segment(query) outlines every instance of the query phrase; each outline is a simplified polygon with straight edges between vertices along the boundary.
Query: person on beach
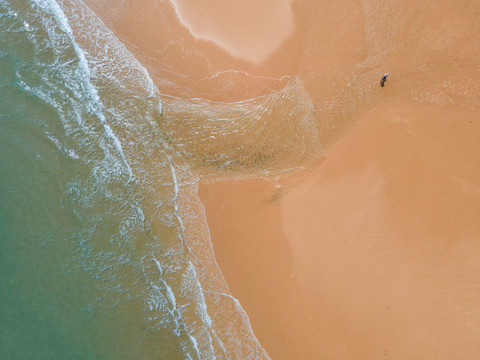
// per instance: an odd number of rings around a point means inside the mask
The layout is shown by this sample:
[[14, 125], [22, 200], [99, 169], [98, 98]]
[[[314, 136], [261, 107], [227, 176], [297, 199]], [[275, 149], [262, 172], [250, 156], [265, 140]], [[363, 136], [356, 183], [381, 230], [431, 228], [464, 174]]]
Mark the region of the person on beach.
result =
[[381, 87], [384, 87], [386, 81], [388, 76], [388, 73], [385, 73], [383, 77], [381, 79], [380, 83]]

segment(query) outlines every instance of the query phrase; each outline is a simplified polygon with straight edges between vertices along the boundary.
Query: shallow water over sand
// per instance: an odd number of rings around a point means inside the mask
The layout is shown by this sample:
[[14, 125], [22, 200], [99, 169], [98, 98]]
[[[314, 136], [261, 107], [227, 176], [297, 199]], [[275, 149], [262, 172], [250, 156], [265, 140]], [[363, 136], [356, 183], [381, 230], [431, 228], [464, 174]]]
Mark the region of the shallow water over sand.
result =
[[171, 1], [180, 20], [196, 38], [213, 42], [229, 52], [233, 56], [254, 63], [261, 63], [279, 48], [286, 39], [293, 34], [294, 25], [291, 0], [269, 0], [260, 2], [249, 0], [240, 2], [230, 1], [209, 1], [193, 3], [181, 0]]

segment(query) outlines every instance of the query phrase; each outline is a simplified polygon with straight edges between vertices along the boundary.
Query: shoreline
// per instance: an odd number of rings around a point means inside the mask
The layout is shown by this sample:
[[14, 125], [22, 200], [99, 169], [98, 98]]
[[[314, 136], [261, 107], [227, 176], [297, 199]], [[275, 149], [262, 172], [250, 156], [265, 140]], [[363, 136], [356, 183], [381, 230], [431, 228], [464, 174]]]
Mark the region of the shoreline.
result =
[[318, 339], [312, 326], [296, 283], [290, 246], [279, 225], [282, 214], [279, 200], [283, 195], [281, 190], [268, 180], [249, 179], [245, 180], [221, 181], [209, 184], [201, 183], [198, 194], [205, 207], [206, 216], [214, 249], [216, 260], [233, 296], [238, 299], [249, 317], [255, 336], [272, 359], [292, 359], [298, 356], [307, 359], [315, 358], [323, 350], [319, 348], [305, 347], [305, 339], [309, 344], [318, 343]]
[[[235, 58], [244, 60], [259, 66], [269, 57], [279, 49], [286, 40], [293, 35], [295, 26], [293, 21], [292, 0], [266, 0], [260, 3], [253, 0], [247, 0], [237, 3], [233, 2], [227, 3], [223, 1], [211, 0], [208, 7], [200, 3], [190, 3], [183, 0], [171, 0], [177, 16], [182, 25], [188, 29], [194, 37], [200, 40], [213, 42], [225, 50]], [[249, 26], [245, 28], [244, 23], [245, 18], [249, 18]]]

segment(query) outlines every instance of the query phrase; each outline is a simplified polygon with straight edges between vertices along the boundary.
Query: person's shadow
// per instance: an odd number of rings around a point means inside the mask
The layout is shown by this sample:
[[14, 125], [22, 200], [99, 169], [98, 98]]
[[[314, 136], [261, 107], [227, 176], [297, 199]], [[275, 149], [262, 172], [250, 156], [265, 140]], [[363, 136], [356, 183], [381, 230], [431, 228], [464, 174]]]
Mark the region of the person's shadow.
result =
[[385, 86], [385, 80], [382, 79], [380, 82], [380, 86], [383, 87]]

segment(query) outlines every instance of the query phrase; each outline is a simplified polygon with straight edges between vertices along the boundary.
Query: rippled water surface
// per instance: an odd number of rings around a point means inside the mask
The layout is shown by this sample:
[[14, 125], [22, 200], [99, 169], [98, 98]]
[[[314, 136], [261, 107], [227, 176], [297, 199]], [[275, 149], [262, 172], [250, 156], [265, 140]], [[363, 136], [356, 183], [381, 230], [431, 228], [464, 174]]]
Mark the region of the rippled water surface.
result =
[[[255, 353], [266, 356], [252, 333], [247, 319], [237, 301], [230, 295], [213, 259], [208, 233], [196, 193], [196, 177], [171, 145], [165, 129], [160, 125], [164, 105], [146, 70], [81, 1], [2, 1], [0, 5], [0, 172], [1, 290], [1, 358], [8, 358], [199, 359], [225, 357], [228, 352], [239, 358]], [[223, 316], [227, 316], [231, 325], [218, 328]]]

